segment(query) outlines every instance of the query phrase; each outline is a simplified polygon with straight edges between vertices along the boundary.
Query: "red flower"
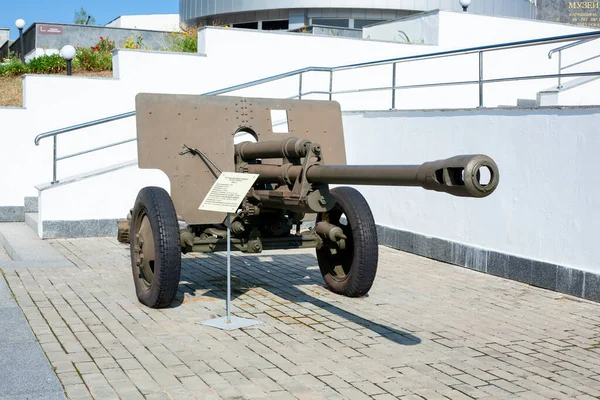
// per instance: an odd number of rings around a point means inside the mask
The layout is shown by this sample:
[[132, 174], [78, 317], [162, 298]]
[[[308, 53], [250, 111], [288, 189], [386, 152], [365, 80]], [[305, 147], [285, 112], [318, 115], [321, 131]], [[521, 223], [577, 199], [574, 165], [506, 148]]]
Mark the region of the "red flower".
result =
[[104, 40], [102, 36], [100, 36], [100, 40]]

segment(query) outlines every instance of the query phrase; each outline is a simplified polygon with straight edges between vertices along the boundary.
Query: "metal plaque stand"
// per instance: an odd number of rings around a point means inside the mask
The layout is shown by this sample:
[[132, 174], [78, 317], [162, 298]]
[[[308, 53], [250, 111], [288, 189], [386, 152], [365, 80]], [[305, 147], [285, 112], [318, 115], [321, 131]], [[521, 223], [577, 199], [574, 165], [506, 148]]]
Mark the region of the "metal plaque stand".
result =
[[[226, 309], [226, 316], [206, 321], [201, 322], [201, 325], [209, 326], [225, 330], [231, 330], [248, 327], [263, 323], [261, 321], [241, 318], [231, 316], [231, 226], [230, 213], [228, 212], [226, 217], [227, 235], [227, 286]], [[205, 206], [203, 202], [200, 208], [209, 209], [212, 206]], [[248, 191], [249, 187], [240, 192], [242, 196]], [[249, 174], [241, 174], [245, 179]], [[237, 208], [235, 205], [232, 209], [234, 213]], [[256, 176], [250, 184], [251, 185], [256, 180]], [[215, 211], [225, 211], [221, 209], [215, 209]], [[238, 206], [241, 203], [241, 199], [237, 202]], [[215, 186], [220, 182], [216, 181]], [[210, 194], [206, 196], [209, 198]]]

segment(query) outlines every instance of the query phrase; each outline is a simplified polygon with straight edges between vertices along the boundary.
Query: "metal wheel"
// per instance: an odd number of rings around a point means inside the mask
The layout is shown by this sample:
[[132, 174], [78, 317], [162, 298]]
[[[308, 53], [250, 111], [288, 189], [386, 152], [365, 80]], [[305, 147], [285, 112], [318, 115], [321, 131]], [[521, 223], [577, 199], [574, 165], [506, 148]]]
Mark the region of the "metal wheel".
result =
[[369, 207], [363, 196], [355, 189], [348, 187], [338, 187], [330, 190], [336, 199], [336, 204], [333, 209], [326, 213], [317, 214], [317, 222], [326, 221], [340, 227], [346, 236], [345, 247], [341, 248], [324, 246], [316, 252], [320, 269], [326, 284], [333, 292], [350, 297], [359, 297], [365, 295], [370, 289], [375, 278], [378, 260], [378, 246], [375, 222]]
[[172, 302], [178, 290], [181, 266], [181, 248], [178, 223], [174, 207], [169, 195], [164, 189], [156, 187], [145, 187], [139, 193], [132, 214], [130, 233], [132, 270], [137, 296], [140, 302], [152, 308], [159, 308], [168, 307]]

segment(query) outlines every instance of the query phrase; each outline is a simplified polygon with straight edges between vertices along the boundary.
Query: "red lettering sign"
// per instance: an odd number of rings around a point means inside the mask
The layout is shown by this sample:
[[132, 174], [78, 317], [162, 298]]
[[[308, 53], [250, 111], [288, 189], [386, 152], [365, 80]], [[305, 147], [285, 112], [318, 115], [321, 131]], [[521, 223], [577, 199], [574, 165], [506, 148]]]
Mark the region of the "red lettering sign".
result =
[[62, 35], [62, 27], [60, 26], [40, 25], [39, 26], [39, 34], [41, 34]]

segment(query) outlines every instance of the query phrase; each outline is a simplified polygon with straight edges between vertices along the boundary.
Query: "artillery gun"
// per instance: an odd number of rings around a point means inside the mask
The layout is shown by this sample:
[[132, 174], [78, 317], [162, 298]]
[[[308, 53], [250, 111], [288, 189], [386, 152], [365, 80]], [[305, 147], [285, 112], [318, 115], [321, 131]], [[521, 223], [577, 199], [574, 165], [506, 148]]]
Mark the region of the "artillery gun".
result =
[[[157, 308], [170, 306], [177, 291], [180, 275], [182, 253], [224, 251], [227, 244], [224, 213], [201, 211], [198, 207], [222, 171], [259, 174], [258, 179], [249, 191], [235, 214], [231, 214], [231, 249], [247, 253], [257, 253], [272, 249], [315, 248], [319, 267], [327, 286], [333, 292], [351, 297], [363, 296], [370, 290], [376, 275], [378, 260], [378, 242], [375, 222], [366, 200], [355, 188], [340, 186], [330, 189], [328, 185], [364, 185], [415, 186], [463, 197], [487, 197], [497, 188], [500, 173], [494, 161], [485, 155], [463, 155], [417, 165], [346, 165], [341, 113], [339, 103], [324, 101], [139, 94], [136, 99], [139, 168], [161, 169], [170, 178], [171, 196], [161, 187], [145, 187], [139, 192], [128, 221], [120, 224], [119, 235], [122, 241], [130, 241], [132, 268], [138, 299], [147, 306]], [[316, 214], [314, 228], [301, 231], [302, 220]], [[234, 137], [241, 132], [256, 141], [234, 144]], [[282, 112], [285, 117], [280, 126], [273, 116]], [[490, 179], [483, 183], [481, 176], [486, 168]]]

